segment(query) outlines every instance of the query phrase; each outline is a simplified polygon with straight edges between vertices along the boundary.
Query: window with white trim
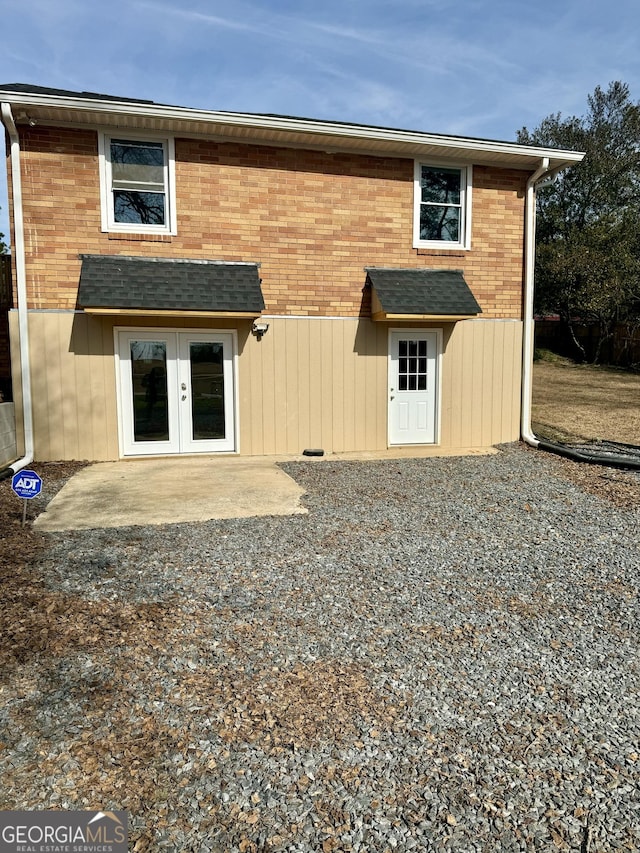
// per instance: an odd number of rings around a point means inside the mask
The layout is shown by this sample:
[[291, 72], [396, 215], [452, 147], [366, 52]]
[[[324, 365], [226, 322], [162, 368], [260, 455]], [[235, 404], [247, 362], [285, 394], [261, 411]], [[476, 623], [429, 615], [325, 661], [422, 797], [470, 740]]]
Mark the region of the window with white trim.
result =
[[174, 186], [174, 147], [172, 138], [134, 137], [124, 134], [100, 134], [100, 158], [102, 193], [102, 226], [104, 231], [113, 231], [163, 233], [175, 233]]
[[416, 162], [414, 185], [414, 246], [418, 248], [465, 249], [470, 248], [471, 194], [471, 166], [460, 167]]

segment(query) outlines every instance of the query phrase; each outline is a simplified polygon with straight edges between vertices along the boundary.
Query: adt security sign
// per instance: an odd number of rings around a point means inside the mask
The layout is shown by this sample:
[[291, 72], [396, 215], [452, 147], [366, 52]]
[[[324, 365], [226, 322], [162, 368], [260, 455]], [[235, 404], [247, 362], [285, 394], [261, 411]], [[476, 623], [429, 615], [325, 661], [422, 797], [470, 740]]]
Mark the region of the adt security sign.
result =
[[12, 489], [18, 497], [28, 499], [33, 498], [40, 494], [42, 487], [42, 480], [34, 471], [28, 470], [22, 470], [13, 475], [12, 482]]

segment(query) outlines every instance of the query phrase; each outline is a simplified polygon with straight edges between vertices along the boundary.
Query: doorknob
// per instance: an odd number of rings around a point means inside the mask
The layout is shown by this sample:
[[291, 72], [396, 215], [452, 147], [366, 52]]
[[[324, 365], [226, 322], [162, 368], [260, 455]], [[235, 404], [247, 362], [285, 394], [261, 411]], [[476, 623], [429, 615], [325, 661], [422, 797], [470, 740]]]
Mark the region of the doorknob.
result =
[[186, 391], [187, 385], [186, 387], [186, 383], [182, 382], [184, 383], [181, 383], [181, 390]]

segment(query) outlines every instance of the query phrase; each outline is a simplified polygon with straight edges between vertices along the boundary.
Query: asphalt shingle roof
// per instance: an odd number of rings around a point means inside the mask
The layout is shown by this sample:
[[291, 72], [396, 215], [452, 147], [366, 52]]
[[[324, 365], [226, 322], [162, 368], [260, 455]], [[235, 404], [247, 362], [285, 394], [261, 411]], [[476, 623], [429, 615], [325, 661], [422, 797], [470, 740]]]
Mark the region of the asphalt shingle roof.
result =
[[367, 273], [367, 283], [373, 287], [383, 311], [388, 314], [445, 315], [473, 315], [482, 313], [482, 309], [473, 295], [460, 270], [398, 269], [368, 268]]
[[154, 104], [151, 100], [126, 98], [111, 95], [82, 91], [81, 92], [63, 89], [47, 87], [21, 83], [13, 83], [11, 84], [0, 84], [0, 91], [7, 92], [12, 92], [17, 94], [38, 95], [80, 98], [122, 102], [138, 104]]
[[84, 308], [134, 309], [252, 313], [258, 314], [265, 309], [257, 264], [118, 256], [81, 255], [82, 265], [77, 306]]

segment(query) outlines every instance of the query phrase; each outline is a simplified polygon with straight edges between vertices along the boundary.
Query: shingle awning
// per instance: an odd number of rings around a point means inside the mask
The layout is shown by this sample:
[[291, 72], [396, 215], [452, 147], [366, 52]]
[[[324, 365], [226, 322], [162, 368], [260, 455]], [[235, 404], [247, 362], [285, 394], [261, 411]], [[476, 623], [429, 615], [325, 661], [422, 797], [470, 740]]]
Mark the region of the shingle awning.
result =
[[162, 316], [170, 315], [247, 318], [255, 318], [265, 309], [257, 264], [210, 261], [119, 256], [81, 255], [82, 264], [78, 297], [78, 306], [87, 312], [99, 314]]
[[477, 316], [483, 312], [465, 280], [462, 272], [457, 270], [367, 268], [367, 283], [372, 289], [371, 309], [373, 321], [393, 320], [398, 321], [407, 320], [456, 321]]

